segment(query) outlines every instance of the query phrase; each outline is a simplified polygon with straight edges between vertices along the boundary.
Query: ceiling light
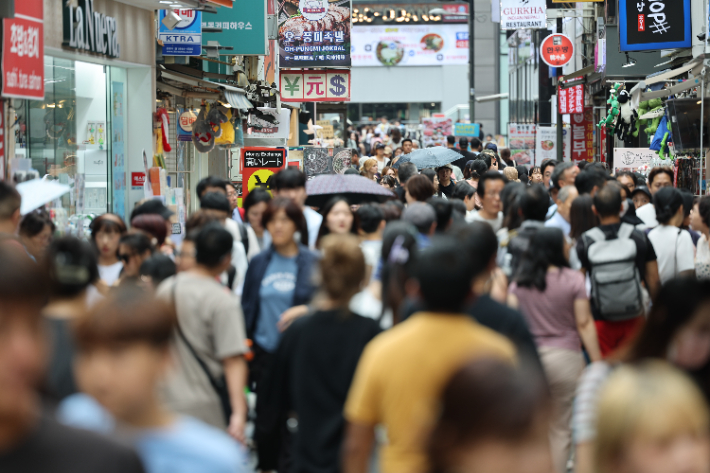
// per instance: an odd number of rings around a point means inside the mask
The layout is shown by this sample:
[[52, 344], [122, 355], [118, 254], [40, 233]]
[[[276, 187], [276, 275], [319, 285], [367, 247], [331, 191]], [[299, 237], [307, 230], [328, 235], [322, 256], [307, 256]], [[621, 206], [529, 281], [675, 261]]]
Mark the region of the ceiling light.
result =
[[630, 57], [628, 53], [625, 53], [626, 57], [626, 63], [622, 65], [622, 68], [626, 68], [635, 66], [637, 63], [638, 62], [634, 59]]
[[159, 3], [162, 4], [169, 4], [173, 3], [172, 1], [168, 0], [160, 0]]

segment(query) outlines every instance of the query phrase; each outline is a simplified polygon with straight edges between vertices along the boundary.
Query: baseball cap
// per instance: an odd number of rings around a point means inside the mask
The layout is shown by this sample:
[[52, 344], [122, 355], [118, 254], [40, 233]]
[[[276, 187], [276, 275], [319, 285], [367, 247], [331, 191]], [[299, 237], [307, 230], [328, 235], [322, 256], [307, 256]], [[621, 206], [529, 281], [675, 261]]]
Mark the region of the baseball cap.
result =
[[640, 193], [638, 192], [644, 193], [652, 202], [652, 195], [649, 190], [647, 186], [637, 186], [631, 194], [632, 199], [633, 198], [635, 194]]
[[440, 169], [445, 169], [445, 168], [449, 169], [453, 171], [453, 167], [452, 164], [445, 164], [445, 165], [437, 167], [436, 169], [437, 173]]
[[375, 145], [375, 150], [380, 149], [385, 149], [385, 145], [381, 142], [377, 142]]

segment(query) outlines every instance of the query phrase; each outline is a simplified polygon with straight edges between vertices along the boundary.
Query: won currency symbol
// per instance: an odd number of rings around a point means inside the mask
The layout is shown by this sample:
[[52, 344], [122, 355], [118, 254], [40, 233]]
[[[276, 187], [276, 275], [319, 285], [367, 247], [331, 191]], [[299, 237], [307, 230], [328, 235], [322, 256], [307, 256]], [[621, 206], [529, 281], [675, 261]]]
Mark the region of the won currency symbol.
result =
[[342, 96], [346, 93], [346, 89], [344, 85], [345, 81], [344, 77], [336, 75], [332, 77], [330, 81], [331, 85], [330, 92], [334, 95], [338, 97]]

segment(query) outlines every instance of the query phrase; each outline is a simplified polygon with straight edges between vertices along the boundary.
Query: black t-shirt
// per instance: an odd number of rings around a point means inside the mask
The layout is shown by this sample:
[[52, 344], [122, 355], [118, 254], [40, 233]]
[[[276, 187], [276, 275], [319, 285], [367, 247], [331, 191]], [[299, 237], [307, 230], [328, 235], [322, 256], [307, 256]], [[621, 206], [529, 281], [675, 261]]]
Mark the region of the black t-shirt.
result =
[[468, 151], [455, 149], [463, 157], [451, 163], [459, 168], [463, 171], [467, 162], [473, 160], [477, 159], [477, 155], [474, 154]]
[[118, 444], [97, 434], [64, 426], [47, 417], [42, 417], [35, 428], [23, 442], [11, 451], [0, 453], [0, 472], [7, 473], [144, 473], [144, 469], [137, 455], [129, 448]]
[[455, 183], [452, 178], [452, 180], [450, 180], [450, 184], [447, 186], [443, 186], [443, 184], [439, 183], [439, 190], [445, 195], [449, 198], [451, 197], [455, 186]]

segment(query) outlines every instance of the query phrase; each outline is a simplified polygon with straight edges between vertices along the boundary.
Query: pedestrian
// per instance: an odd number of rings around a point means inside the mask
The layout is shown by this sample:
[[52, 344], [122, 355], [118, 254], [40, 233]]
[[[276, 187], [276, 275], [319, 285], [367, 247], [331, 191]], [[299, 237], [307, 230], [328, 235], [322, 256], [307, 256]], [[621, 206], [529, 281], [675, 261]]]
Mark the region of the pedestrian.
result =
[[450, 228], [453, 223], [453, 207], [449, 200], [443, 197], [433, 196], [426, 203], [434, 209], [436, 217], [436, 226], [435, 231], [438, 233], [446, 233]]
[[448, 198], [452, 195], [455, 184], [455, 182], [452, 177], [453, 168], [451, 164], [449, 164], [436, 168], [436, 171], [439, 183], [438, 188], [440, 193], [444, 195]]
[[21, 197], [19, 193], [11, 184], [6, 181], [0, 181], [0, 244], [7, 244], [17, 249], [24, 248], [17, 238], [17, 234], [22, 217], [20, 212], [21, 204]]
[[550, 191], [553, 202], [554, 200], [555, 202], [557, 194], [562, 187], [569, 186], [574, 186], [576, 177], [581, 172], [576, 164], [569, 162], [565, 162], [555, 165], [550, 181], [552, 185]]
[[396, 170], [393, 168], [389, 166], [385, 166], [385, 168], [383, 168], [381, 175], [383, 177], [387, 176], [396, 177]]
[[518, 172], [516, 168], [514, 167], [505, 167], [507, 168], [503, 169], [503, 174], [509, 182], [521, 182], [518, 178]]
[[683, 199], [683, 213], [684, 219], [680, 226], [681, 229], [688, 231], [691, 237], [694, 246], [697, 250], [697, 243], [700, 238], [700, 233], [694, 230], [690, 225], [691, 219], [691, 215], [696, 199], [696, 198], [692, 192], [686, 189], [678, 189], [680, 192]]
[[695, 261], [695, 274], [698, 279], [710, 279], [710, 197], [705, 196], [700, 198], [698, 202], [694, 204], [693, 210], [691, 214], [691, 225], [694, 230], [700, 232], [702, 237], [698, 240]]
[[576, 243], [585, 232], [595, 227], [599, 226], [599, 217], [594, 211], [593, 204], [593, 200], [591, 196], [587, 194], [579, 196], [572, 201], [570, 212], [570, 236]]
[[167, 255], [157, 253], [152, 256], [143, 262], [140, 268], [140, 279], [143, 286], [148, 289], [150, 293], [154, 293], [158, 286], [166, 279], [175, 275], [177, 271], [176, 263]]
[[694, 260], [695, 252], [691, 237], [687, 230], [679, 228], [684, 219], [683, 208], [683, 199], [680, 191], [672, 187], [666, 187], [658, 190], [653, 197], [656, 216], [659, 225], [648, 233], [648, 238], [651, 242], [657, 257], [658, 271], [661, 284], [677, 276], [694, 276]]
[[558, 161], [554, 159], [544, 159], [540, 167], [543, 180], [543, 184], [546, 189], [550, 189], [551, 185], [551, 177], [555, 167], [558, 163]]
[[406, 283], [416, 264], [418, 252], [418, 231], [412, 224], [402, 221], [394, 221], [387, 225], [383, 234], [383, 240], [381, 257], [382, 265], [380, 278], [381, 282], [381, 289], [379, 298], [381, 302], [381, 311], [377, 315], [384, 326], [388, 328], [397, 324], [402, 320], [402, 310], [406, 296]]
[[466, 365], [449, 380], [442, 393], [440, 413], [429, 437], [428, 451], [431, 473], [462, 472], [495, 473], [546, 473], [552, 470], [547, 429], [550, 413], [550, 403], [543, 380], [524, 370], [496, 360], [477, 360]]
[[341, 196], [337, 196], [330, 199], [321, 210], [323, 219], [316, 243], [316, 248], [319, 248], [319, 244], [323, 237], [329, 234], [342, 234], [351, 233], [357, 235], [358, 223], [356, 216], [353, 212], [346, 198]]
[[409, 223], [417, 229], [418, 233], [418, 242], [421, 249], [427, 248], [431, 242], [431, 238], [435, 233], [437, 226], [437, 215], [433, 207], [427, 203], [421, 202], [413, 202], [405, 209], [402, 215], [402, 221]]
[[479, 158], [483, 160], [486, 164], [489, 171], [498, 171], [503, 169], [503, 166], [497, 154], [490, 150], [485, 150], [480, 154]]
[[408, 178], [405, 188], [406, 203], [411, 204], [417, 202], [425, 202], [435, 194], [435, 189], [431, 180], [426, 176], [422, 174]]
[[588, 194], [594, 197], [597, 192], [607, 184], [607, 174], [600, 170], [587, 165], [584, 170], [579, 173], [575, 179], [574, 183], [580, 195]]
[[357, 220], [359, 225], [358, 234], [361, 238], [360, 249], [362, 250], [367, 268], [367, 273], [366, 282], [369, 283], [375, 271], [380, 263], [382, 251], [382, 243], [383, 233], [387, 223], [385, 220], [385, 213], [383, 209], [380, 205], [370, 203], [362, 205], [356, 210]]
[[57, 402], [77, 391], [73, 368], [75, 356], [75, 344], [71, 329], [73, 323], [82, 316], [87, 309], [87, 291], [90, 285], [97, 281], [99, 276], [95, 252], [89, 243], [73, 237], [62, 237], [51, 243], [41, 267], [49, 277], [48, 293], [50, 300], [41, 312], [47, 323], [52, 348], [45, 383], [45, 388], [51, 399]]
[[[3, 341], [0, 345], [0, 416], [3, 434], [0, 438], [0, 472], [61, 473], [89, 472], [116, 473], [144, 473], [143, 468], [137, 455], [129, 448], [87, 431], [66, 427], [55, 421], [53, 415], [42, 407], [38, 389], [51, 350], [41, 312], [47, 296], [48, 274], [11, 245], [0, 245], [0, 337]], [[4, 202], [0, 197], [0, 211], [5, 211]], [[3, 189], [0, 185], [0, 196]]]
[[410, 138], [406, 138], [402, 140], [402, 145], [403, 155], [408, 155], [406, 154], [412, 153], [411, 152], [413, 148], [413, 140]]
[[122, 236], [126, 233], [127, 229], [123, 220], [117, 215], [110, 213], [105, 213], [95, 218], [90, 225], [91, 233], [91, 239], [98, 253], [98, 268], [100, 279], [106, 286], [111, 287], [118, 281], [123, 267], [123, 262], [119, 255], [119, 242]]
[[140, 268], [143, 262], [153, 254], [154, 248], [150, 238], [143, 232], [137, 233], [129, 233], [122, 236], [119, 241], [119, 246], [118, 255], [123, 264], [121, 275], [118, 283], [119, 285], [128, 284], [136, 284], [140, 275]]
[[471, 152], [478, 157], [478, 156], [481, 152], [483, 149], [483, 145], [480, 139], [476, 137], [472, 137], [474, 138], [471, 138], [470, 143]]
[[390, 160], [385, 156], [385, 150], [386, 146], [381, 141], [375, 144], [374, 150], [375, 154], [371, 157], [376, 160], [377, 169], [376, 170], [377, 173], [380, 173]]
[[530, 184], [530, 178], [529, 180], [528, 170], [525, 166], [521, 165], [515, 166], [515, 167], [518, 172], [518, 175], [520, 180], [523, 184], [528, 185]]
[[666, 360], [691, 376], [703, 393], [706, 400], [710, 399], [710, 331], [706, 330], [710, 323], [710, 313], [707, 309], [710, 293], [710, 283], [684, 277], [670, 281], [662, 287], [652, 306], [646, 324], [627, 350], [604, 362], [591, 364], [585, 371], [578, 385], [572, 422], [576, 447], [576, 471], [583, 473], [592, 473], [594, 446], [597, 435], [598, 401], [599, 393], [609, 376], [621, 362], [633, 365], [648, 359]]
[[371, 180], [375, 180], [378, 173], [377, 162], [376, 158], [371, 157], [361, 160], [360, 171], [360, 175], [367, 178]]
[[616, 178], [619, 183], [627, 187], [630, 192], [633, 193], [635, 189], [639, 184], [638, 179], [634, 173], [629, 171], [620, 171], [616, 174]]
[[472, 187], [476, 188], [480, 179], [485, 173], [488, 169], [484, 161], [480, 159], [475, 159], [477, 160], [468, 161], [464, 169], [464, 177], [465, 181], [469, 183]]
[[318, 263], [322, 282], [321, 295], [314, 304], [315, 312], [294, 322], [284, 335], [262, 382], [257, 403], [256, 439], [259, 457], [258, 469], [283, 471], [287, 468], [278, 461], [286, 447], [283, 443], [283, 430], [289, 418], [298, 419], [298, 430], [293, 436], [291, 465], [288, 471], [299, 472], [319, 471], [336, 473], [341, 471], [340, 456], [345, 427], [343, 408], [358, 361], [364, 348], [380, 331], [378, 322], [351, 312], [348, 307], [351, 299], [366, 280], [366, 263], [357, 238], [351, 235], [328, 235], [321, 242], [322, 257]]
[[455, 184], [454, 189], [450, 197], [453, 199], [459, 199], [463, 202], [466, 207], [466, 214], [476, 211], [476, 189], [467, 182], [463, 181]]
[[508, 148], [504, 148], [500, 150], [499, 155], [500, 153], [500, 158], [504, 161], [507, 166], [517, 168], [518, 164], [511, 158], [511, 150]]
[[226, 184], [226, 194], [230, 204], [231, 214], [230, 218], [232, 218], [235, 222], [243, 224], [245, 221], [242, 215], [238, 205], [239, 194], [236, 186], [234, 183], [227, 181]]
[[158, 385], [168, 373], [171, 362], [170, 344], [175, 328], [175, 315], [170, 305], [156, 301], [152, 296], [134, 288], [118, 290], [91, 310], [77, 322], [75, 331], [78, 348], [76, 371], [82, 393], [71, 396], [64, 400], [58, 410], [58, 417], [64, 424], [96, 431], [114, 437], [123, 430], [131, 429], [130, 443], [139, 453], [148, 473], [156, 473], [164, 471], [187, 472], [202, 469], [238, 473], [246, 472], [246, 458], [237, 445], [227, 434], [196, 419], [171, 413], [160, 399]]
[[[637, 212], [642, 207], [648, 204], [652, 204], [652, 199], [653, 197], [647, 187], [643, 185], [639, 185], [632, 191], [631, 196], [635, 208]], [[658, 224], [656, 220], [654, 226]]]
[[[161, 200], [155, 199], [147, 199], [133, 209], [130, 216], [129, 222], [140, 215], [149, 214], [156, 214], [162, 217], [164, 225], [166, 228], [166, 235], [170, 235], [172, 231], [172, 227], [171, 218], [173, 217], [174, 213], [165, 206]], [[226, 191], [222, 190], [226, 194]]]
[[231, 234], [218, 223], [212, 222], [200, 229], [194, 240], [196, 266], [166, 280], [158, 287], [157, 297], [176, 308], [177, 330], [172, 340], [175, 354], [174, 368], [164, 383], [163, 395], [168, 407], [174, 412], [195, 417], [221, 430], [226, 430], [236, 440], [245, 443], [246, 403], [244, 392], [247, 374], [247, 367], [244, 355], [248, 352], [243, 318], [238, 298], [215, 279], [231, 265], [231, 253], [234, 243]]
[[171, 250], [163, 247], [166, 241], [167, 233], [163, 218], [161, 216], [154, 214], [142, 214], [135, 217], [131, 220], [131, 226], [133, 231], [140, 231], [150, 238], [151, 244], [156, 250], [167, 254], [171, 253]]
[[269, 232], [272, 238], [271, 246], [255, 257], [250, 265], [245, 279], [242, 303], [247, 334], [252, 343], [252, 350], [254, 357], [250, 364], [250, 385], [257, 388], [265, 367], [270, 361], [279, 343], [283, 332], [295, 319], [308, 313], [308, 305], [315, 294], [316, 286], [312, 278], [317, 259], [316, 254], [303, 245], [298, 245], [294, 239], [295, 233], [304, 226], [304, 217], [298, 206], [290, 199], [276, 198], [269, 203], [262, 219], [262, 224]]
[[503, 215], [500, 194], [506, 183], [505, 177], [497, 171], [488, 171], [480, 178], [477, 188], [477, 193], [483, 207], [471, 217], [466, 220], [470, 222], [475, 221], [484, 221], [490, 224], [495, 233], [502, 228]]
[[251, 229], [254, 233], [259, 251], [263, 251], [267, 247], [270, 240], [268, 233], [262, 225], [261, 222], [263, 214], [267, 207], [269, 202], [272, 198], [269, 191], [259, 188], [254, 188], [243, 201], [243, 205], [245, 213], [247, 229]]
[[495, 233], [501, 243], [508, 241], [516, 235], [524, 220], [520, 205], [522, 197], [526, 192], [527, 186], [521, 183], [508, 183], [501, 192], [502, 211], [504, 215], [503, 226], [499, 231]]
[[673, 187], [674, 176], [673, 169], [669, 167], [655, 167], [648, 173], [648, 190], [651, 197], [648, 204], [636, 207], [636, 215], [643, 221], [648, 228], [655, 228], [658, 224], [656, 217], [656, 209], [651, 200], [659, 190], [665, 187]]
[[553, 413], [550, 429], [550, 439], [555, 472], [565, 473], [571, 446], [571, 433], [570, 424], [575, 387], [585, 365], [584, 357], [581, 350], [582, 344], [592, 362], [602, 360], [583, 275], [569, 267], [567, 241], [559, 228], [542, 228], [531, 237], [529, 250], [524, 254], [509, 290], [509, 305], [521, 309], [535, 338], [549, 384], [553, 403]]
[[434, 195], [441, 196], [443, 195], [440, 190], [440, 184], [437, 173], [434, 168], [426, 168], [421, 170], [421, 175], [426, 176], [432, 183], [434, 187]]
[[567, 238], [569, 237], [571, 230], [571, 210], [573, 201], [579, 196], [578, 192], [574, 184], [561, 187], [557, 193], [555, 198], [556, 210], [553, 216], [545, 222], [545, 226], [559, 228]]
[[529, 169], [528, 173], [530, 184], [543, 184], [544, 186], [544, 181], [542, 172], [541, 167], [537, 166], [533, 166]]
[[459, 148], [455, 150], [462, 155], [462, 158], [455, 161], [452, 164], [459, 167], [463, 170], [468, 162], [476, 159], [476, 155], [472, 153], [468, 150], [469, 144], [469, 140], [464, 137], [458, 139]]
[[611, 473], [644, 473], [677, 472], [702, 473], [707, 471], [710, 458], [708, 415], [708, 406], [699, 391], [687, 377], [663, 362], [653, 361], [636, 366], [621, 366], [611, 375], [600, 396], [597, 426], [598, 433], [594, 453], [595, 470]]
[[380, 454], [380, 467], [383, 472], [402, 472], [417, 473], [429, 471], [426, 450], [426, 436], [437, 417], [439, 396], [451, 376], [470, 360], [484, 357], [494, 357], [509, 361], [515, 358], [514, 349], [508, 340], [492, 331], [479, 325], [462, 312], [471, 293], [472, 274], [469, 268], [467, 251], [462, 251], [459, 243], [452, 237], [443, 237], [419, 255], [410, 285], [424, 302], [426, 309], [378, 336], [366, 347], [360, 360], [345, 406], [345, 417], [349, 423], [344, 446], [343, 471], [347, 473], [359, 473], [367, 471], [373, 444], [375, 426], [380, 425], [387, 429], [388, 442]]
[[385, 176], [381, 178], [380, 183], [381, 186], [392, 191], [394, 191], [397, 186], [397, 182], [395, 178], [395, 177], [391, 176]]
[[200, 209], [205, 213], [216, 218], [222, 226], [229, 231], [233, 238], [234, 243], [234, 247], [232, 251], [232, 264], [236, 269], [239, 276], [238, 280], [242, 281], [249, 263], [248, 254], [254, 255], [258, 253], [258, 245], [255, 240], [252, 246], [245, 228], [243, 224], [236, 224], [230, 217], [230, 211], [229, 202], [226, 196], [217, 192], [204, 193], [200, 201]]
[[307, 194], [305, 189], [306, 177], [304, 173], [294, 167], [290, 167], [280, 171], [272, 176], [272, 190], [274, 197], [286, 197], [294, 201], [299, 207], [305, 219], [307, 227], [307, 235], [302, 231], [303, 229], [299, 226], [298, 231], [301, 232], [302, 243], [306, 244], [309, 248], [314, 249], [322, 220], [322, 215], [304, 204]]
[[406, 196], [406, 184], [410, 178], [418, 174], [418, 170], [416, 165], [410, 162], [408, 163], [404, 163], [399, 167], [398, 171], [398, 175], [399, 187], [395, 188], [395, 193], [402, 203], [405, 204], [407, 203]]
[[19, 235], [20, 241], [32, 258], [36, 261], [42, 260], [45, 256], [45, 252], [53, 237], [56, 230], [56, 227], [49, 216], [46, 211], [38, 209], [27, 214], [22, 218], [19, 228]]
[[593, 199], [594, 212], [599, 216], [600, 225], [584, 233], [577, 242], [576, 251], [584, 273], [589, 274], [591, 283], [591, 303], [602, 355], [606, 356], [627, 342], [637, 331], [644, 322], [645, 298], [641, 284], [642, 281], [652, 298], [658, 293], [659, 281], [657, 259], [653, 246], [644, 233], [634, 229], [632, 225], [621, 222], [620, 214], [622, 206], [621, 195], [617, 184], [608, 184], [596, 193]]

